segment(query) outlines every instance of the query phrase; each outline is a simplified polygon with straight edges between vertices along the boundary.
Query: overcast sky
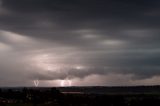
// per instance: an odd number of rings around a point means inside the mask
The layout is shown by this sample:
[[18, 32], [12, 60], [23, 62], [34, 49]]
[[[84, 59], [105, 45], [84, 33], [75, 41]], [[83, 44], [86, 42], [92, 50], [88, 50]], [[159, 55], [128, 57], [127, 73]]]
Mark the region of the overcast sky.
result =
[[38, 86], [66, 86], [70, 85], [75, 86], [113, 86], [146, 85], [155, 85], [160, 84], [160, 7], [160, 0], [0, 0], [0, 86], [32, 86], [34, 85], [33, 81], [37, 80], [40, 82]]

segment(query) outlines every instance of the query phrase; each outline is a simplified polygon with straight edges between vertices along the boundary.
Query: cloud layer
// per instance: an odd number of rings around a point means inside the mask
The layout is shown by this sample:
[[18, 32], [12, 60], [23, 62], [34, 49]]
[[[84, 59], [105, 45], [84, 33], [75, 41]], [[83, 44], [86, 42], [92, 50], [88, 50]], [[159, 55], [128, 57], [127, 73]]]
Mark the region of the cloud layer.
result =
[[[68, 78], [74, 80], [73, 85], [117, 85], [158, 84], [158, 82], [154, 81], [160, 74], [160, 58], [159, 53], [160, 39], [159, 32], [160, 25], [159, 20], [160, 16], [159, 12], [160, 10], [160, 4], [159, 0], [150, 1], [150, 0], [134, 0], [129, 1], [125, 0], [117, 1], [119, 0], [107, 0], [105, 1], [93, 0], [18, 0], [0, 0], [0, 68], [0, 84], [7, 86], [19, 85], [22, 86], [24, 85], [31, 86], [30, 80], [38, 79], [42, 81], [51, 81], [62, 80]], [[126, 81], [126, 79], [131, 80], [132, 83], [127, 82], [123, 83], [123, 76]], [[96, 79], [97, 84], [92, 84], [91, 79]], [[122, 79], [122, 80], [117, 80], [117, 78]]]

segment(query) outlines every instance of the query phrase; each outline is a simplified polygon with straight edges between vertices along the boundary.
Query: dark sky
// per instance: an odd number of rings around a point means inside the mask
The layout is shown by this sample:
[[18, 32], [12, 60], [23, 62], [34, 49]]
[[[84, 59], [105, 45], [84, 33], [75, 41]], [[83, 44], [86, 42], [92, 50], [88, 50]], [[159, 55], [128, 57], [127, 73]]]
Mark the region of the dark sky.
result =
[[160, 19], [160, 0], [1, 0], [0, 3], [0, 86], [33, 86], [33, 81], [38, 80], [40, 85], [38, 86], [66, 86], [70, 85], [77, 86], [97, 86], [132, 85], [151, 85], [160, 83]]

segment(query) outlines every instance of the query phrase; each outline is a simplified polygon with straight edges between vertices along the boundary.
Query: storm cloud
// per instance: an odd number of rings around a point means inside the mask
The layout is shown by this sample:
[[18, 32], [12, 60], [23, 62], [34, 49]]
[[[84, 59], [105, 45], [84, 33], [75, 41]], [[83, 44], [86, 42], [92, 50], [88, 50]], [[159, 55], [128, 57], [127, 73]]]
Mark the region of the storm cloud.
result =
[[[53, 81], [67, 79], [73, 80], [73, 85], [128, 85], [159, 84], [157, 80], [160, 75], [160, 34], [160, 20], [159, 22], [160, 14], [160, 1], [158, 0], [151, 1], [151, 0], [94, 0], [16, 0], [1, 0], [0, 3], [0, 85], [3, 86], [21, 86], [25, 85], [30, 86], [32, 85], [30, 81], [37, 79], [42, 81]], [[91, 82], [94, 78], [96, 84]], [[129, 81], [124, 83], [127, 79]], [[40, 86], [46, 86], [46, 84], [42, 85]], [[54, 84], [50, 85], [54, 87]]]

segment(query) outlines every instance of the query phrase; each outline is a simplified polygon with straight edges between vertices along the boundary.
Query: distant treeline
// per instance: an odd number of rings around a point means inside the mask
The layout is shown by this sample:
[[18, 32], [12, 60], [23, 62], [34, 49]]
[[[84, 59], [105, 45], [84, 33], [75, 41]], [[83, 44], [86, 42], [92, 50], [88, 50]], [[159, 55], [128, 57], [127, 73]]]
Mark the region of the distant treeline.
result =
[[[80, 87], [72, 86], [74, 87], [53, 87], [55, 88], [58, 90], [60, 90], [60, 92], [77, 92], [87, 94], [115, 94], [113, 93], [117, 94], [121, 94], [125, 93], [125, 94], [129, 93], [133, 94], [132, 93], [144, 94], [149, 93], [147, 94], [157, 93], [155, 94], [160, 93], [160, 86], [116, 86], [110, 87], [102, 86], [98, 86]], [[17, 91], [22, 92], [24, 87], [2, 87], [4, 88], [0, 88], [0, 91], [7, 91], [8, 89], [12, 89], [12, 91]], [[42, 90], [48, 90], [52, 88], [52, 87], [37, 87], [37, 89]], [[26, 87], [29, 89], [35, 89], [35, 87]]]
[[144, 94], [148, 93], [146, 94], [160, 93], [160, 86], [123, 86], [113, 87], [109, 87], [97, 86], [95, 87], [63, 87], [57, 88], [62, 92], [81, 92], [87, 94], [85, 93], [92, 94], [133, 94], [131, 93], [138, 94]]

